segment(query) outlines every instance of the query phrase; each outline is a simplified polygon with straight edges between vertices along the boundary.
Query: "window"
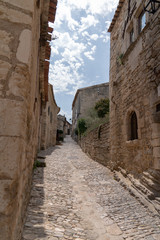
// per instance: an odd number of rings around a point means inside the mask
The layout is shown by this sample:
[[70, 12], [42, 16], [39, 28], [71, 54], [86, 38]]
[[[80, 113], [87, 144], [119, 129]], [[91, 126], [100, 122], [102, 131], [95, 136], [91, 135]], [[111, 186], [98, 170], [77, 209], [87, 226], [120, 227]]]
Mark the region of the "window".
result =
[[52, 111], [50, 114], [50, 123], [52, 123]]
[[160, 103], [156, 105], [156, 112], [160, 112]]
[[130, 140], [138, 139], [138, 130], [137, 117], [135, 112], [132, 112], [131, 114], [130, 123], [131, 127], [130, 125], [131, 129], [131, 136]]
[[50, 105], [48, 108], [48, 115], [50, 115]]
[[144, 11], [142, 11], [139, 17], [139, 33], [143, 30], [146, 24], [146, 16]]
[[133, 43], [134, 41], [134, 32], [133, 27], [130, 32], [130, 43]]

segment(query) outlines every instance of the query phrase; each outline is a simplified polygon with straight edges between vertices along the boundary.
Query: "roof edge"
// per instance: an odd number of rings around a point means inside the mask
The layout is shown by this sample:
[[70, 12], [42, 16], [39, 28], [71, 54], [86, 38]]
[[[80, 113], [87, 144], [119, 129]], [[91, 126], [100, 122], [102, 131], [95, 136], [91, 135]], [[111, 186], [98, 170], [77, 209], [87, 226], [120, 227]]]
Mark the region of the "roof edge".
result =
[[107, 83], [98, 84], [87, 87], [78, 89], [73, 100], [72, 106], [72, 110], [73, 109], [77, 96], [79, 92], [87, 89], [100, 86], [107, 85], [109, 86], [109, 82], [105, 82]]
[[114, 16], [110, 25], [108, 29], [108, 32], [112, 32], [112, 31], [117, 19], [118, 18], [121, 11], [121, 9], [123, 5], [123, 3], [126, 1], [124, 0], [119, 0], [119, 2], [116, 10]]

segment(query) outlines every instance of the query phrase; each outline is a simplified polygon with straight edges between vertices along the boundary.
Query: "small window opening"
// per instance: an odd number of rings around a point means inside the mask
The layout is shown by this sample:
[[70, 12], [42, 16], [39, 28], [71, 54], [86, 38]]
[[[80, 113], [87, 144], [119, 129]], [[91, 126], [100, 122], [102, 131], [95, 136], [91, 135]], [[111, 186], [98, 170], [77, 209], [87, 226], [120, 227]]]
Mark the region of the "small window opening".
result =
[[138, 139], [138, 130], [137, 117], [135, 112], [134, 111], [131, 115], [131, 140]]
[[160, 112], [160, 103], [156, 105], [156, 112]]
[[48, 115], [50, 115], [50, 105], [48, 108]]
[[130, 32], [130, 43], [133, 43], [134, 41], [134, 31], [132, 27], [132, 30]]
[[144, 11], [143, 10], [139, 17], [139, 33], [143, 30], [146, 24], [146, 16]]
[[50, 123], [52, 123], [52, 111], [50, 114]]

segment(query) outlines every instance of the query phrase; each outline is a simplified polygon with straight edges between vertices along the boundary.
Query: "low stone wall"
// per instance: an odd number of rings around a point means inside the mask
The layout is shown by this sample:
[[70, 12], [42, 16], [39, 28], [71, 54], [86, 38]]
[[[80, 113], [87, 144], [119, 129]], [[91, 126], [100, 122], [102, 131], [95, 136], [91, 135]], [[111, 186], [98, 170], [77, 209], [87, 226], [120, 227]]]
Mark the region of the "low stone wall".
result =
[[85, 136], [81, 138], [81, 142], [80, 140], [79, 143], [83, 151], [87, 154], [94, 160], [108, 167], [112, 167], [112, 165], [110, 161], [110, 149], [109, 144], [110, 146], [109, 137], [109, 123], [106, 123], [98, 127], [90, 132]]

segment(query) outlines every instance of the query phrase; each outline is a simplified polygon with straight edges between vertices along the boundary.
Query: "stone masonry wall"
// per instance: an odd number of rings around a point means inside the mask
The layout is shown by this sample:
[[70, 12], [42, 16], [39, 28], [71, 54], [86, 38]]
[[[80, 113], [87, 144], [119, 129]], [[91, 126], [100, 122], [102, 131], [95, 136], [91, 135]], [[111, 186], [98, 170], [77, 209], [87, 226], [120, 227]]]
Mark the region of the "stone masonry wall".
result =
[[112, 168], [112, 164], [110, 160], [110, 152], [109, 129], [109, 123], [106, 123], [102, 125], [88, 133], [85, 137], [84, 135], [79, 142], [80, 145], [83, 151], [87, 154], [93, 159], [98, 162], [110, 168]]
[[53, 91], [52, 87], [49, 83], [48, 90], [48, 100], [43, 109], [43, 112], [41, 118], [41, 136], [40, 145], [40, 149], [46, 149], [51, 146], [53, 146], [56, 144], [57, 126], [57, 115], [60, 109], [59, 108], [56, 104], [53, 93]]
[[106, 83], [102, 84], [96, 85], [89, 87], [83, 88], [78, 90], [75, 96], [72, 107], [72, 134], [74, 138], [74, 131], [77, 125], [77, 120], [80, 118], [84, 118], [88, 115], [90, 110], [93, 108], [94, 108], [96, 102], [101, 99], [104, 98], [109, 98], [109, 83]]
[[[111, 150], [111, 160], [115, 163], [115, 167], [119, 166], [135, 174], [139, 174], [151, 168], [154, 169], [160, 169], [160, 112], [156, 109], [160, 101], [160, 47], [160, 9], [154, 14], [146, 14], [147, 23], [143, 30], [139, 34], [138, 29], [138, 19], [142, 10], [142, 1], [131, 1], [132, 5], [130, 11], [131, 16], [125, 24], [128, 13], [128, 1], [124, 1], [122, 8], [113, 28], [111, 32], [111, 42], [110, 87], [111, 106], [110, 115], [110, 128]], [[133, 111], [136, 112], [138, 124], [138, 139], [132, 140], [130, 138], [130, 115]], [[134, 32], [134, 40], [131, 44], [129, 41], [129, 32], [133, 26]], [[134, 3], [136, 7], [134, 8]]]
[[25, 1], [17, 0], [0, 0], [0, 7], [0, 89], [0, 231], [0, 239], [9, 240], [19, 240], [21, 237], [21, 231], [24, 219], [24, 215], [29, 195], [33, 163], [37, 152], [39, 121], [41, 98], [39, 82], [39, 52], [40, 48], [39, 43], [41, 28], [41, 19], [43, 22], [43, 16], [42, 11], [48, 12], [49, 1], [39, 1], [29, 0]]

